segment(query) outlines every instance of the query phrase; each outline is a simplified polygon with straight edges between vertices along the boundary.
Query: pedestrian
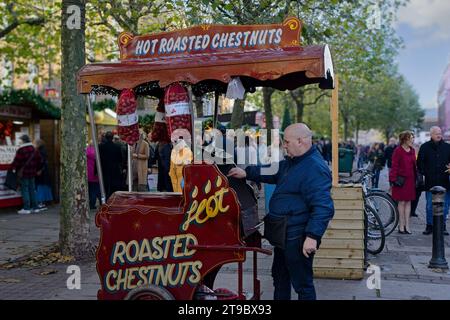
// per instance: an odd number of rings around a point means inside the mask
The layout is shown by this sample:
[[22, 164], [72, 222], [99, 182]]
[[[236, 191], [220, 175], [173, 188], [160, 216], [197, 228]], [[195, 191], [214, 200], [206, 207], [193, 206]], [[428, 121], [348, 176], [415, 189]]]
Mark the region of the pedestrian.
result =
[[[284, 145], [288, 158], [279, 163], [279, 169], [275, 175], [261, 175], [262, 166], [249, 166], [244, 170], [240, 168], [230, 169], [229, 176], [237, 178], [242, 178], [265, 183], [276, 184], [276, 188], [270, 200], [268, 213], [265, 219], [265, 234], [272, 234], [272, 245], [279, 236], [281, 241], [275, 246], [272, 273], [275, 288], [274, 295], [274, 300], [289, 300], [291, 296], [291, 285], [295, 289], [299, 299], [310, 300], [316, 300], [316, 294], [313, 281], [313, 259], [328, 225], [334, 214], [334, 208], [331, 196], [331, 174], [327, 165], [318, 151], [312, 144], [312, 132], [304, 123], [298, 123], [286, 127], [284, 138]], [[281, 221], [281, 231], [285, 231], [278, 234], [270, 226], [278, 225], [277, 221]]]
[[158, 166], [158, 171], [157, 190], [161, 192], [173, 192], [173, 189], [171, 179], [169, 175], [170, 167], [170, 161], [172, 146], [171, 142], [163, 141], [159, 141], [157, 146], [156, 155], [157, 162]]
[[35, 180], [36, 188], [36, 199], [39, 209], [43, 210], [47, 210], [46, 203], [53, 201], [53, 197], [51, 187], [51, 181], [49, 172], [48, 159], [48, 154], [45, 147], [45, 142], [41, 139], [37, 139], [35, 144], [38, 151], [41, 157], [42, 165], [41, 169], [37, 171]]
[[183, 169], [185, 165], [190, 164], [193, 160], [193, 154], [190, 148], [184, 139], [181, 138], [174, 141], [170, 159], [170, 164], [169, 175], [171, 180], [172, 186], [174, 192], [182, 192], [183, 184], [182, 186], [183, 176]]
[[40, 211], [37, 205], [36, 195], [35, 178], [37, 174], [37, 171], [41, 170], [42, 166], [42, 160], [40, 155], [33, 145], [28, 135], [24, 134], [19, 139], [19, 148], [16, 152], [14, 159], [11, 165], [11, 169], [16, 173], [19, 180], [24, 205], [22, 209], [18, 211], [18, 214], [25, 214], [36, 213]]
[[104, 143], [100, 143], [99, 147], [100, 159], [102, 168], [102, 172], [104, 183], [105, 192], [106, 200], [115, 192], [120, 190], [122, 185], [122, 175], [121, 173], [122, 155], [121, 147], [113, 142], [113, 133], [109, 131], [105, 133]]
[[128, 159], [128, 146], [125, 142], [121, 140], [120, 136], [116, 134], [114, 134], [113, 138], [113, 142], [116, 144], [120, 146], [121, 151], [122, 155], [121, 172], [121, 186], [120, 190], [123, 191], [128, 191], [127, 184], [127, 179]]
[[88, 185], [89, 205], [90, 209], [96, 209], [97, 198], [100, 205], [101, 203], [101, 195], [99, 182], [98, 173], [96, 165], [96, 157], [95, 148], [92, 139], [86, 149], [87, 165]]
[[399, 221], [398, 233], [405, 234], [411, 234], [409, 225], [411, 205], [411, 201], [415, 200], [416, 196], [416, 159], [415, 150], [413, 146], [414, 140], [414, 136], [410, 131], [406, 131], [399, 134], [399, 141], [400, 147], [396, 148], [395, 149], [392, 156], [392, 166], [389, 175], [389, 180], [392, 187], [392, 196], [394, 200], [398, 201]]
[[148, 173], [148, 161], [150, 154], [150, 150], [148, 142], [146, 140], [146, 133], [141, 129], [139, 129], [140, 133], [139, 138], [134, 147], [132, 166], [133, 178], [133, 190], [136, 191], [143, 192], [148, 191], [148, 181], [147, 177]]
[[397, 140], [393, 137], [392, 136], [389, 140], [389, 142], [388, 146], [386, 146], [384, 154], [385, 156], [387, 166], [389, 170], [391, 169], [392, 165], [392, 157], [393, 153], [397, 146], [396, 141]]
[[[422, 192], [424, 192], [424, 177], [417, 169], [416, 184], [416, 196], [414, 200], [412, 201], [411, 206], [411, 211], [410, 216], [413, 217], [418, 217], [418, 216], [416, 212], [417, 206], [419, 202]], [[417, 157], [419, 149], [419, 145], [418, 144], [414, 144], [414, 148], [416, 153], [416, 163], [417, 161]]]
[[370, 151], [369, 150], [368, 158], [369, 160], [372, 164], [373, 168], [372, 187], [374, 188], [378, 188], [379, 180], [381, 169], [385, 166], [384, 153], [380, 148], [380, 144], [378, 143], [374, 143]]
[[[426, 228], [423, 234], [427, 235], [432, 233], [433, 218], [432, 195], [430, 189], [435, 186], [442, 186], [447, 190], [445, 195], [444, 210], [444, 222], [446, 224], [450, 201], [450, 191], [449, 174], [446, 172], [448, 163], [450, 165], [450, 145], [444, 142], [442, 138], [442, 130], [437, 126], [430, 127], [430, 133], [431, 139], [420, 146], [417, 160], [418, 172], [424, 175], [425, 181], [424, 189], [426, 192]], [[444, 234], [447, 235], [449, 234], [444, 223]]]

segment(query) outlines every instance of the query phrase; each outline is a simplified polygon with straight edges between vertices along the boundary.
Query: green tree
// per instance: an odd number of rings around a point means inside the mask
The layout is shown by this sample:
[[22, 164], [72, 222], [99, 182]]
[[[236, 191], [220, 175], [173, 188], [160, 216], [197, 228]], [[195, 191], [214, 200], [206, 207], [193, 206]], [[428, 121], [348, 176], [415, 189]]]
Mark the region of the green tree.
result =
[[[24, 0], [6, 0], [0, 4], [0, 18], [2, 22], [2, 27], [0, 27], [0, 56], [4, 63], [9, 61], [13, 67], [9, 72], [9, 78], [13, 80], [19, 76], [30, 73], [29, 67], [32, 65], [37, 68], [39, 75], [33, 81], [37, 82], [41, 79], [45, 80], [52, 76], [52, 72], [59, 72], [60, 54], [59, 48], [60, 44], [60, 30], [59, 26], [61, 6], [61, 1], [53, 0], [30, 1]], [[2, 82], [7, 79], [0, 79], [0, 86]], [[57, 66], [50, 68], [53, 65]]]

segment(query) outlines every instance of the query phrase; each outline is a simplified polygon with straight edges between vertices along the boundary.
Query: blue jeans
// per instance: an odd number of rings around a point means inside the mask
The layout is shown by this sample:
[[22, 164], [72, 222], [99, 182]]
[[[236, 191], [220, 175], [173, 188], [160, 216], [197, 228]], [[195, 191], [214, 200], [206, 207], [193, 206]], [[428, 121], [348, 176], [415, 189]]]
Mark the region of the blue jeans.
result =
[[34, 177], [32, 178], [23, 178], [20, 180], [21, 186], [21, 191], [23, 199], [24, 206], [24, 210], [37, 209], [36, 193], [35, 189], [35, 179]]
[[272, 274], [274, 286], [274, 300], [291, 300], [291, 285], [297, 293], [299, 300], [316, 300], [316, 295], [313, 280], [313, 256], [306, 258], [302, 252], [304, 237], [286, 241], [286, 246], [284, 250], [276, 247], [274, 249], [274, 256], [272, 268]]
[[[432, 194], [429, 190], [426, 193], [426, 221], [427, 225], [433, 225], [433, 220], [432, 199]], [[447, 191], [445, 195], [444, 210], [444, 224], [447, 220], [448, 212], [449, 211], [450, 197], [450, 191]]]
[[96, 202], [98, 198], [100, 205], [101, 203], [101, 196], [100, 187], [98, 182], [88, 182], [89, 202], [90, 209], [95, 209], [96, 207]]
[[378, 188], [380, 173], [381, 170], [379, 169], [374, 169], [373, 173], [372, 182], [372, 187], [374, 188]]

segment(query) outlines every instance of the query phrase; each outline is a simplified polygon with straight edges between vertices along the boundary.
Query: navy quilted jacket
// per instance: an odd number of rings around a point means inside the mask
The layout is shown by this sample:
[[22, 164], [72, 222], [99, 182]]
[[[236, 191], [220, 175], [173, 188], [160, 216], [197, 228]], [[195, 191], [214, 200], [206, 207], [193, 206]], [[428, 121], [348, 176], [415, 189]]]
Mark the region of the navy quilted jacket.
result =
[[276, 174], [270, 175], [261, 175], [262, 166], [250, 166], [246, 168], [247, 178], [254, 181], [272, 184], [277, 184], [269, 204], [269, 215], [278, 216], [288, 215], [287, 236], [288, 239], [294, 239], [300, 237], [305, 234], [310, 237], [319, 241], [325, 232], [329, 222], [333, 218], [334, 212], [334, 207], [330, 192], [331, 188], [331, 172], [318, 151], [314, 145], [308, 152], [301, 156], [292, 158], [288, 158], [279, 163], [279, 169]]

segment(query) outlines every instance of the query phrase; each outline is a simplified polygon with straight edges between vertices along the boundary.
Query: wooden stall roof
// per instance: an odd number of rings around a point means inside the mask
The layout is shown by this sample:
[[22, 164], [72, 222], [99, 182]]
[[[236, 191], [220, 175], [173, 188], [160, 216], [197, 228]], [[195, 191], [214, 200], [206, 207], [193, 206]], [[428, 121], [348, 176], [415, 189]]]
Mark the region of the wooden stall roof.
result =
[[318, 83], [321, 89], [332, 89], [334, 85], [334, 76], [332, 60], [328, 45], [313, 45], [311, 46], [229, 52], [223, 53], [213, 53], [172, 57], [163, 57], [134, 60], [124, 60], [117, 62], [89, 64], [81, 68], [77, 75], [78, 89], [80, 93], [86, 94], [96, 87], [107, 87], [119, 90], [126, 88], [133, 88], [146, 83], [156, 82], [158, 88], [163, 88], [169, 84], [177, 81], [190, 83], [194, 85], [202, 85], [215, 84], [215, 90], [225, 92], [227, 84], [234, 76], [239, 76], [245, 88], [249, 91], [255, 87], [266, 86], [281, 90], [292, 90], [306, 84]]

